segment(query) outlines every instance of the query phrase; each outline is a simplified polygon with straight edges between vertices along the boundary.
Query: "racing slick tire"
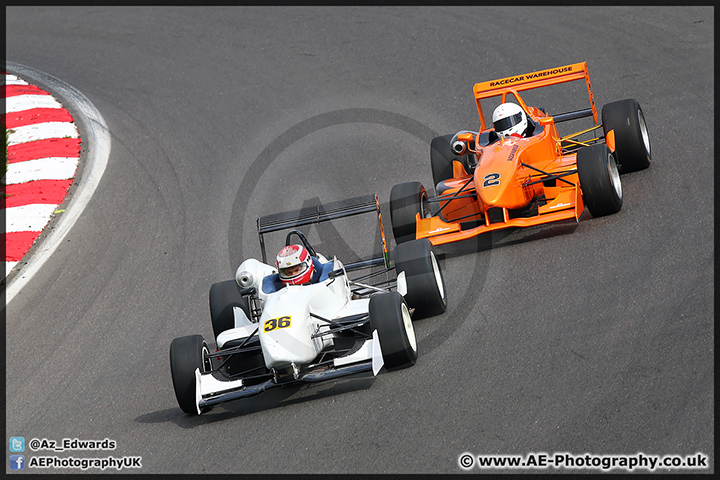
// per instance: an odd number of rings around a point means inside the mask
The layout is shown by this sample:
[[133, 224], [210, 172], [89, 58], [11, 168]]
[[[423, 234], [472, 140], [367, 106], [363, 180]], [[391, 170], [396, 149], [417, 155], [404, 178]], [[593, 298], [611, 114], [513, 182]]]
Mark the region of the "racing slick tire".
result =
[[428, 195], [423, 185], [418, 182], [407, 182], [393, 186], [390, 196], [390, 214], [393, 233], [395, 240], [398, 245], [416, 238], [416, 214], [420, 213], [422, 219], [430, 216], [430, 210], [428, 202]]
[[467, 172], [473, 173], [470, 167], [470, 155], [457, 156], [452, 149], [452, 140], [458, 133], [435, 137], [431, 142], [431, 150], [430, 154], [431, 166], [435, 191], [438, 196], [442, 194], [442, 190], [437, 187], [441, 182], [453, 178], [453, 161], [457, 161], [461, 163]]
[[615, 130], [615, 154], [618, 165], [618, 171], [622, 174], [649, 168], [651, 161], [651, 147], [647, 127], [641, 107], [635, 99], [626, 99], [604, 105], [602, 109], [602, 123], [605, 137], [610, 130]]
[[588, 208], [593, 217], [599, 217], [620, 211], [623, 201], [621, 181], [615, 160], [612, 153], [605, 144], [598, 144], [580, 149], [577, 154], [577, 170], [584, 203]]
[[[187, 414], [197, 416], [195, 371], [198, 367], [202, 373], [212, 371], [212, 365], [207, 345], [202, 335], [190, 335], [176, 338], [172, 342], [170, 348], [170, 356], [171, 374], [175, 393], [179, 406]], [[207, 411], [212, 407], [207, 407], [203, 411]]]
[[417, 343], [411, 317], [406, 302], [398, 292], [389, 292], [371, 296], [369, 303], [369, 313], [371, 330], [377, 330], [385, 368], [390, 371], [411, 366], [415, 364], [418, 356]]
[[212, 285], [209, 292], [209, 301], [213, 331], [215, 339], [224, 331], [234, 328], [235, 324], [233, 307], [237, 306], [242, 308], [248, 318], [251, 318], [248, 299], [240, 294], [241, 289], [234, 279], [226, 281], [219, 282]]
[[452, 152], [450, 143], [454, 135], [450, 134], [433, 138], [431, 142], [431, 150], [430, 155], [432, 175], [435, 189], [438, 195], [437, 186], [442, 181], [449, 179], [453, 177], [453, 160], [461, 161]]
[[409, 306], [415, 309], [413, 318], [422, 318], [434, 316], [445, 312], [447, 305], [447, 296], [444, 279], [430, 241], [425, 238], [404, 243], [397, 246], [394, 252], [395, 266], [397, 274], [404, 272], [407, 285], [406, 301]]

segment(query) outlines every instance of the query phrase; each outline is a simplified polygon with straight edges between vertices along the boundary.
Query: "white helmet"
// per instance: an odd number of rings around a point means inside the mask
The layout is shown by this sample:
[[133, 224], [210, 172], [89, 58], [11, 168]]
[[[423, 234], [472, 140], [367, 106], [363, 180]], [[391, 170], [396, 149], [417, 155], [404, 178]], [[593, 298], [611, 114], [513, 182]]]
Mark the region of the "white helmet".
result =
[[494, 111], [492, 117], [495, 132], [502, 137], [507, 138], [513, 134], [523, 136], [528, 126], [528, 122], [526, 114], [520, 106], [514, 103], [508, 102], [499, 105]]
[[280, 280], [287, 285], [304, 284], [310, 282], [314, 271], [312, 258], [307, 249], [301, 245], [290, 245], [283, 248], [278, 254], [276, 260]]

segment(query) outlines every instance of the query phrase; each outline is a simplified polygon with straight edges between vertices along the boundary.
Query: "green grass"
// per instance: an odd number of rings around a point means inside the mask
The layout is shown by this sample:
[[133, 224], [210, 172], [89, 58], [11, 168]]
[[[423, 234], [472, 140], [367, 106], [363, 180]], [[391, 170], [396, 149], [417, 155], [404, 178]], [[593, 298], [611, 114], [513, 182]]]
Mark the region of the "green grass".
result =
[[14, 131], [12, 130], [7, 130], [6, 128], [6, 147], [3, 153], [4, 159], [4, 170], [3, 174], [4, 176], [6, 172], [7, 174], [8, 162], [8, 151], [9, 135]]

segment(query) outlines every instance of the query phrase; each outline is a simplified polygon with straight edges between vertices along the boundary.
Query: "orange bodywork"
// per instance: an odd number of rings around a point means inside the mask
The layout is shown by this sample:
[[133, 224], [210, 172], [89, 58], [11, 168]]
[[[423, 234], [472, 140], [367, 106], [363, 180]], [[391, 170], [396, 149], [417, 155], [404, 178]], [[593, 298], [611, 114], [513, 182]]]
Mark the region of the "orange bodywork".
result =
[[[576, 169], [576, 152], [565, 152], [561, 142], [579, 143], [559, 136], [553, 117], [536, 108], [527, 106], [519, 95], [520, 91], [577, 80], [585, 79], [588, 89], [592, 116], [597, 126], [597, 113], [586, 63], [584, 62], [532, 73], [476, 84], [473, 88], [482, 129], [477, 135], [467, 134], [458, 136], [459, 140], [466, 142], [468, 152], [474, 156], [476, 166], [470, 175], [459, 161], [453, 161], [453, 178], [444, 181], [445, 191], [438, 197], [440, 213], [429, 218], [416, 217], [416, 238], [429, 238], [432, 244], [438, 245], [467, 239], [490, 231], [513, 227], [526, 227], [570, 219], [579, 220], [585, 209]], [[526, 138], [500, 139], [490, 143], [481, 141], [484, 132], [489, 132], [482, 109], [481, 100], [501, 95], [503, 103], [510, 93], [537, 126], [532, 135]], [[614, 140], [608, 134], [608, 146], [614, 151]]]

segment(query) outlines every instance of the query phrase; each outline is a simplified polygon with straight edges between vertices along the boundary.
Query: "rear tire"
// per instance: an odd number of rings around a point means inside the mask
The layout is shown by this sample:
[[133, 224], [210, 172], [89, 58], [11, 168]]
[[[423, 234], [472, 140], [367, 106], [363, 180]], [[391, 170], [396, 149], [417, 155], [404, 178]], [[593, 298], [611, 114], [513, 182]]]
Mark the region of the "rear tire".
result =
[[621, 183], [615, 160], [608, 147], [604, 144], [598, 144], [580, 149], [577, 154], [577, 168], [583, 200], [593, 217], [599, 217], [610, 214], [617, 213], [622, 207], [623, 200]]
[[212, 326], [215, 339], [223, 332], [235, 327], [234, 312], [235, 305], [242, 308], [248, 318], [251, 318], [248, 300], [240, 294], [240, 288], [234, 279], [213, 284], [210, 289], [209, 294], [209, 301]]
[[425, 239], [414, 240], [397, 246], [394, 252], [396, 274], [404, 271], [407, 284], [407, 292], [405, 299], [409, 306], [415, 309], [414, 318], [423, 318], [438, 315], [446, 311], [447, 305], [447, 296], [444, 279], [430, 241]]
[[172, 342], [170, 348], [170, 356], [171, 374], [175, 393], [179, 406], [186, 414], [197, 415], [196, 396], [195, 369], [200, 369], [200, 373], [212, 371], [212, 365], [207, 344], [201, 335], [190, 335], [176, 338]]
[[385, 368], [390, 371], [411, 366], [415, 364], [418, 356], [417, 343], [412, 322], [408, 308], [402, 296], [396, 292], [376, 294], [370, 297], [369, 308], [370, 325], [373, 330], [377, 330]]
[[615, 130], [615, 154], [618, 165], [618, 171], [622, 174], [648, 168], [651, 162], [651, 147], [644, 115], [638, 102], [634, 99], [626, 99], [604, 105], [602, 109], [602, 119], [603, 129], [605, 136], [611, 130]]
[[393, 233], [395, 240], [398, 245], [416, 238], [416, 214], [420, 212], [421, 218], [425, 218], [430, 215], [430, 211], [428, 201], [428, 195], [423, 185], [418, 182], [409, 182], [396, 185], [392, 188], [390, 196], [390, 214]]

